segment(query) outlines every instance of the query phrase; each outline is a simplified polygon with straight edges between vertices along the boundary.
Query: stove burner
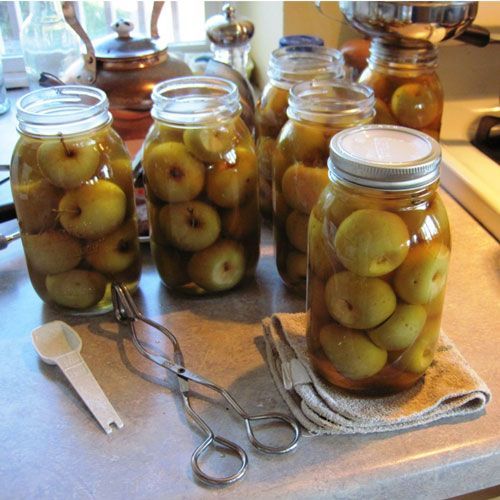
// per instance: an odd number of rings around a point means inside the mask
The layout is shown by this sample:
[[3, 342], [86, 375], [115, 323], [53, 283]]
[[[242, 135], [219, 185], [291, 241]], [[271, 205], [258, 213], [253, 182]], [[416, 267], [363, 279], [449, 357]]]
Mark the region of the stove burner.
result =
[[498, 164], [500, 165], [500, 117], [487, 115], [480, 119], [475, 138], [471, 142], [474, 146]]

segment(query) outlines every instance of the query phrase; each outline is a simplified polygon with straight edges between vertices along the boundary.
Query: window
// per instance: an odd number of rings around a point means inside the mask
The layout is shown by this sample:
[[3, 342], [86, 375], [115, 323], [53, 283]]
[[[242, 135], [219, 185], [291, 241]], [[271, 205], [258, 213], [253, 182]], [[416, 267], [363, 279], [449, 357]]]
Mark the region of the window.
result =
[[[193, 51], [208, 51], [205, 32], [205, 22], [207, 18], [222, 10], [222, 2], [205, 2], [201, 0], [180, 0], [178, 1], [165, 1], [158, 23], [158, 30], [160, 34], [169, 44], [170, 50], [182, 52]], [[152, 10], [153, 0], [135, 1], [109, 1], [85, 0], [74, 2], [78, 19], [92, 40], [106, 35], [112, 32], [110, 26], [117, 18], [126, 18], [132, 21], [135, 26], [134, 32], [149, 34], [150, 15]], [[22, 86], [25, 81], [25, 74], [19, 38], [22, 23], [29, 14], [29, 1], [0, 1], [0, 51], [3, 55], [5, 78], [8, 87]]]

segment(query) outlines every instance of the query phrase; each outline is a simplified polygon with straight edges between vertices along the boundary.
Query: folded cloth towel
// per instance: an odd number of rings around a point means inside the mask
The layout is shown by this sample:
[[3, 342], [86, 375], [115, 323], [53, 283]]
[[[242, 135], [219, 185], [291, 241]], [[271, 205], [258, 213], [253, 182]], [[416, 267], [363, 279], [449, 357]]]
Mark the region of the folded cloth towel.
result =
[[422, 379], [409, 389], [399, 393], [383, 397], [364, 396], [337, 388], [320, 379], [313, 370], [308, 356], [305, 336], [306, 326], [306, 314], [278, 314], [263, 320], [267, 361], [276, 386], [297, 420], [312, 434], [349, 434], [383, 432], [413, 428], [448, 417], [467, 415], [482, 411], [491, 398], [490, 390], [463, 358], [451, 340], [442, 332], [434, 360]]

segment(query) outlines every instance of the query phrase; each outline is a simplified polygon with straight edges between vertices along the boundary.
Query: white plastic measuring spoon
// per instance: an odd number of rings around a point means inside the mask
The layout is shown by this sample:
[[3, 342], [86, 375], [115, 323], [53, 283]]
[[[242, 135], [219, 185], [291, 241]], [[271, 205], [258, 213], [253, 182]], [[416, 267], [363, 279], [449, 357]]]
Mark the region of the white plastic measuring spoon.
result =
[[82, 341], [76, 331], [67, 324], [61, 321], [52, 321], [32, 330], [32, 338], [35, 349], [44, 362], [52, 365], [56, 364], [62, 371], [107, 434], [112, 433], [111, 422], [119, 428], [123, 428], [123, 423], [99, 385], [81, 356]]

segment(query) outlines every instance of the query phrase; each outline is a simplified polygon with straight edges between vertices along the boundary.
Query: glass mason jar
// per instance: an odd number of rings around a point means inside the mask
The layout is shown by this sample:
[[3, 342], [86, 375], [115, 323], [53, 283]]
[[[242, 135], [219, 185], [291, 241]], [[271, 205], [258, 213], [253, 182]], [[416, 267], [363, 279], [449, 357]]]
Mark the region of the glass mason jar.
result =
[[342, 131], [333, 138], [330, 147], [329, 174], [331, 182], [323, 192], [310, 217], [308, 238], [309, 248], [307, 295], [308, 320], [307, 335], [309, 352], [315, 369], [328, 381], [343, 388], [379, 394], [402, 390], [414, 384], [431, 364], [438, 340], [450, 253], [450, 234], [446, 210], [438, 194], [440, 150], [438, 142], [425, 134], [405, 127], [382, 125], [369, 125]]
[[375, 91], [377, 116], [374, 123], [400, 125], [420, 130], [439, 140], [443, 107], [443, 88], [436, 72], [437, 60], [437, 48], [429, 43], [424, 45], [401, 41], [396, 44], [378, 38], [371, 41], [370, 55], [368, 65], [359, 78], [359, 82], [371, 86]]
[[36, 292], [47, 303], [60, 306], [81, 314], [105, 312], [112, 308], [110, 284], [117, 279], [133, 290], [137, 287], [140, 275], [140, 260], [131, 161], [122, 141], [112, 128], [107, 98], [104, 92], [93, 87], [70, 85], [36, 90], [23, 96], [17, 103], [18, 129], [20, 136], [13, 153], [11, 165], [11, 186], [30, 277]]
[[273, 225], [276, 260], [279, 273], [286, 285], [293, 291], [305, 296], [307, 267], [307, 235], [309, 215], [321, 193], [328, 183], [327, 163], [329, 155], [329, 144], [332, 137], [341, 130], [355, 126], [370, 123], [375, 115], [373, 89], [363, 85], [333, 80], [315, 80], [296, 84], [289, 92], [288, 120], [278, 136], [272, 159], [273, 171]]
[[273, 52], [270, 59], [268, 71], [269, 81], [263, 90], [261, 98], [257, 101], [256, 110], [257, 152], [259, 171], [259, 186], [260, 208], [263, 216], [270, 219], [272, 212], [272, 157], [278, 135], [287, 120], [288, 94], [290, 89], [293, 85], [301, 82], [323, 77], [340, 79], [344, 77], [344, 61], [341, 52], [337, 50], [318, 46], [291, 46], [278, 49]]
[[150, 229], [152, 255], [163, 283], [169, 288], [195, 294], [229, 290], [254, 274], [259, 255], [260, 231], [256, 156], [252, 136], [240, 117], [241, 106], [236, 85], [226, 80], [213, 77], [194, 76], [169, 80], [155, 86], [152, 94], [154, 123], [145, 140], [143, 160]]

